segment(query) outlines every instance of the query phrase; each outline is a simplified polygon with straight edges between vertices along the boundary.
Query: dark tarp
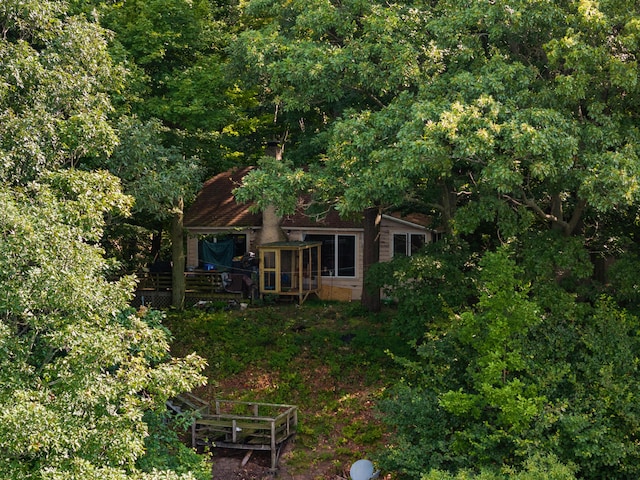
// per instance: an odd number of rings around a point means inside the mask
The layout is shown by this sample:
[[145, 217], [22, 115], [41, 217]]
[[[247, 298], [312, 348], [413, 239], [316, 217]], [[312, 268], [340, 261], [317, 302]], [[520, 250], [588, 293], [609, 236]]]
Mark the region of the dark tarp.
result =
[[233, 238], [216, 242], [210, 242], [202, 239], [199, 243], [199, 258], [202, 263], [210, 265], [214, 265], [217, 270], [227, 270], [231, 268], [234, 251], [234, 241]]

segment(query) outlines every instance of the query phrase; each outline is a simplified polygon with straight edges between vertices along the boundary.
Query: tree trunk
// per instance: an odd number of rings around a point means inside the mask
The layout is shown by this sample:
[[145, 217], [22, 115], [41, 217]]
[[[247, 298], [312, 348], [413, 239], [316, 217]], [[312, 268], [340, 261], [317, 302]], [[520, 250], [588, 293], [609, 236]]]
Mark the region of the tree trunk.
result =
[[185, 289], [186, 290], [184, 270], [185, 270], [184, 237], [183, 218], [184, 202], [181, 197], [176, 204], [171, 226], [172, 260], [172, 306], [180, 310], [183, 309], [184, 305]]
[[370, 266], [379, 262], [379, 244], [380, 222], [381, 216], [378, 208], [373, 207], [365, 210], [364, 215], [364, 240], [363, 263], [363, 269], [364, 283], [361, 301], [364, 308], [371, 312], [378, 312], [381, 308], [381, 300], [379, 288], [368, 288], [367, 276]]
[[456, 195], [449, 186], [446, 181], [441, 181], [442, 200], [443, 226], [447, 234], [451, 234], [452, 221], [456, 208], [457, 197]]
[[282, 218], [276, 214], [276, 210], [273, 205], [269, 205], [262, 211], [262, 227], [259, 236], [259, 243], [260, 245], [268, 243], [286, 240], [286, 236], [282, 230], [281, 226]]
[[[273, 242], [285, 241], [287, 238], [281, 228], [282, 217], [278, 216], [276, 212], [276, 208], [272, 205], [268, 205], [262, 212], [262, 227], [259, 234], [258, 243], [260, 245]], [[280, 142], [273, 141], [268, 144], [266, 151], [266, 154], [275, 158], [276, 160], [281, 161], [283, 154], [283, 148]]]
[[567, 225], [564, 219], [562, 200], [559, 194], [554, 194], [551, 199], [550, 212], [551, 217], [556, 220], [551, 221], [551, 228], [554, 230], [563, 232], [566, 236], [567, 229]]

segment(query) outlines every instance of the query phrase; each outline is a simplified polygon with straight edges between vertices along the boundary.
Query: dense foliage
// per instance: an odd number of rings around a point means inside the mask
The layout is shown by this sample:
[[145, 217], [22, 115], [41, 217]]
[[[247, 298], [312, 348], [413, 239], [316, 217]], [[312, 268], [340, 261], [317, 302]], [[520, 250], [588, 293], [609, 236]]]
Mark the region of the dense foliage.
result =
[[[168, 353], [169, 333], [163, 329], [157, 312], [136, 312], [126, 307], [131, 297], [132, 279], [126, 277], [113, 283], [105, 279], [109, 266], [95, 242], [102, 235], [103, 214], [118, 208], [128, 208], [129, 199], [118, 192], [118, 181], [105, 173], [88, 174], [71, 171], [44, 176], [20, 189], [2, 188], [2, 261], [0, 313], [2, 381], [0, 391], [2, 460], [0, 468], [2, 478], [59, 478], [96, 479], [155, 478], [139, 471], [135, 463], [145, 455], [145, 439], [150, 433], [142, 415], [147, 411], [163, 412], [167, 399], [202, 382], [202, 360], [195, 356], [172, 360]], [[155, 467], [157, 462], [149, 458], [150, 466]]]
[[179, 443], [174, 432], [169, 436], [163, 419], [166, 399], [203, 383], [203, 360], [195, 355], [172, 359], [169, 353], [170, 334], [163, 326], [160, 312], [134, 311], [129, 307], [135, 280], [128, 276], [112, 279], [115, 262], [106, 258], [100, 244], [108, 217], [127, 216], [134, 200], [122, 193], [120, 179], [102, 170], [79, 170], [78, 165], [112, 152], [117, 143], [116, 130], [110, 121], [111, 96], [121, 89], [123, 69], [108, 55], [106, 33], [97, 23], [69, 15], [63, 1], [8, 1], [0, 4], [0, 116], [0, 159], [0, 358], [0, 477], [15, 479], [139, 480], [204, 478], [204, 462]]
[[[635, 400], [640, 393], [637, 368], [640, 343], [638, 318], [624, 311], [610, 297], [594, 295], [588, 302], [553, 281], [518, 266], [512, 247], [485, 254], [478, 266], [478, 275], [473, 289], [478, 299], [466, 307], [462, 304], [449, 305], [449, 317], [434, 323], [414, 312], [404, 311], [425, 326], [426, 333], [417, 339], [416, 360], [405, 359], [406, 379], [385, 404], [386, 415], [397, 430], [396, 445], [387, 452], [383, 461], [389, 469], [404, 472], [408, 478], [417, 478], [433, 469], [454, 472], [462, 469], [497, 473], [507, 468], [517, 468], [539, 455], [554, 459], [553, 465], [567, 465], [581, 478], [630, 478], [638, 475], [640, 453], [637, 448], [640, 413]], [[434, 288], [426, 283], [424, 289]]]
[[66, 15], [64, 4], [58, 1], [37, 1], [27, 2], [8, 0], [0, 7], [0, 138], [0, 179], [15, 184], [23, 184], [44, 171], [62, 166], [77, 165], [81, 158], [99, 156], [112, 151], [117, 141], [114, 129], [107, 119], [112, 109], [110, 94], [119, 92], [123, 85], [123, 70], [114, 63], [107, 52], [106, 32], [98, 25], [81, 18]]
[[[285, 9], [278, 1], [250, 1], [246, 11], [257, 25], [243, 32], [235, 46], [242, 63], [281, 109], [310, 120], [321, 114], [323, 121], [316, 127], [324, 144], [321, 170], [313, 176], [319, 196], [329, 199], [345, 212], [357, 212], [369, 206], [395, 206], [409, 200], [441, 214], [445, 225], [460, 232], [474, 232], [489, 222], [504, 239], [535, 221], [571, 234], [603, 224], [596, 219], [637, 201], [637, 151], [637, 6], [630, 8], [623, 2], [471, 2], [458, 0], [396, 4], [354, 1], [340, 2], [288, 2]], [[298, 133], [294, 124], [282, 128]]]
[[[385, 404], [386, 417], [397, 433], [381, 464], [410, 478], [634, 478], [640, 476], [638, 395], [639, 303], [637, 234], [640, 166], [638, 128], [640, 13], [637, 3], [622, 1], [441, 0], [400, 2], [345, 0], [215, 2], [206, 0], [99, 1], [5, 0], [0, 3], [0, 259], [1, 475], [13, 478], [187, 478], [199, 463], [174, 445], [159, 413], [167, 396], [201, 383], [199, 358], [171, 359], [167, 353], [169, 337], [156, 313], [127, 311], [134, 279], [113, 274], [137, 268], [149, 252], [158, 256], [160, 233], [171, 225], [175, 278], [183, 278], [182, 211], [197, 190], [203, 175], [260, 158], [262, 141], [276, 141], [284, 160], [262, 160], [237, 196], [286, 213], [296, 207], [299, 190], [312, 194], [318, 211], [334, 208], [347, 215], [399, 209], [429, 213], [448, 238], [417, 255], [371, 269], [367, 283], [383, 288], [398, 309], [390, 331], [414, 347], [415, 355], [400, 358], [407, 375]], [[121, 262], [108, 261], [101, 244]]]

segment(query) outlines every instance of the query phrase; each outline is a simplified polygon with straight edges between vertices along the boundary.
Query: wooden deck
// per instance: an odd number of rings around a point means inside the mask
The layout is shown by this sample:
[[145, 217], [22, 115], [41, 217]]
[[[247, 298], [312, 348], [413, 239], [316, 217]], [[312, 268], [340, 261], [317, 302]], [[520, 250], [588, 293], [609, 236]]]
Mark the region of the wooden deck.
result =
[[[185, 304], [194, 304], [200, 301], [206, 301], [231, 299], [240, 300], [246, 292], [246, 278], [239, 274], [228, 274], [229, 284], [225, 285], [223, 278], [223, 273], [214, 271], [210, 272], [198, 272], [185, 272]], [[133, 306], [138, 307], [142, 305], [152, 306], [158, 308], [166, 308], [171, 306], [172, 300], [172, 278], [171, 273], [145, 273], [138, 274], [139, 282]]]
[[187, 409], [197, 413], [191, 428], [192, 447], [196, 448], [207, 446], [215, 448], [223, 448], [270, 451], [271, 455], [271, 472], [276, 473], [281, 449], [285, 442], [295, 434], [297, 426], [297, 407], [292, 405], [234, 401], [228, 400], [216, 400], [210, 405], [194, 396], [189, 394], [184, 394], [171, 401], [169, 407], [176, 411], [183, 411]]

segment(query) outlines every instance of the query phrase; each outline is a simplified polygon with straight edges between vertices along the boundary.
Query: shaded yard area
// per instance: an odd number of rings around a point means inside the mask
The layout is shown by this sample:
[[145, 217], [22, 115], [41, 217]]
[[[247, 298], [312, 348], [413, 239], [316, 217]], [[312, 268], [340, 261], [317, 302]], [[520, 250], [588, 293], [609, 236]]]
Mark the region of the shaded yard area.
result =
[[[294, 404], [299, 408], [298, 432], [293, 443], [286, 447], [280, 461], [280, 478], [304, 480], [349, 478], [349, 467], [356, 460], [363, 458], [374, 459], [376, 450], [383, 448], [389, 435], [377, 416], [376, 403], [388, 387], [399, 380], [400, 370], [385, 351], [403, 354], [409, 351], [388, 329], [387, 313], [368, 317], [357, 304], [316, 302], [309, 302], [302, 305], [271, 305], [230, 312], [191, 310], [180, 314], [170, 313], [166, 323], [174, 335], [174, 353], [180, 356], [194, 351], [208, 360], [209, 385], [194, 393], [206, 400], [221, 398], [234, 400]], [[267, 462], [257, 451], [248, 462], [249, 470], [235, 472], [230, 478], [261, 478], [258, 467]], [[220, 467], [229, 463], [229, 468], [239, 466], [244, 454], [215, 451], [213, 461]]]

